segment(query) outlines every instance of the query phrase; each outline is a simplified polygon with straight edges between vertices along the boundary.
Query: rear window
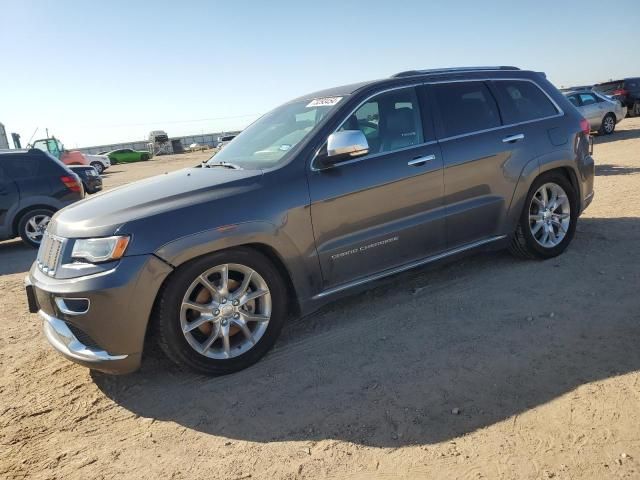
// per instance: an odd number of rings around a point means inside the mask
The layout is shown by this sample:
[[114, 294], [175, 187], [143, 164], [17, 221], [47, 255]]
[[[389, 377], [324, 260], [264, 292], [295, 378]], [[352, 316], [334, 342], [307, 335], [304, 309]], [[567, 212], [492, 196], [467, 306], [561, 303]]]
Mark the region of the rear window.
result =
[[640, 78], [633, 78], [629, 79], [625, 79], [625, 85], [626, 89], [631, 90], [640, 90]]
[[529, 121], [556, 115], [558, 111], [546, 94], [535, 84], [527, 81], [509, 80], [499, 81], [495, 80], [493, 84], [496, 90], [504, 122], [507, 124]]
[[462, 82], [447, 84], [433, 84], [433, 93], [439, 109], [444, 137], [448, 137], [498, 127], [501, 123], [496, 103], [486, 85], [482, 82]]
[[593, 86], [595, 90], [606, 95], [613, 95], [614, 91], [624, 88], [624, 81], [613, 81]]

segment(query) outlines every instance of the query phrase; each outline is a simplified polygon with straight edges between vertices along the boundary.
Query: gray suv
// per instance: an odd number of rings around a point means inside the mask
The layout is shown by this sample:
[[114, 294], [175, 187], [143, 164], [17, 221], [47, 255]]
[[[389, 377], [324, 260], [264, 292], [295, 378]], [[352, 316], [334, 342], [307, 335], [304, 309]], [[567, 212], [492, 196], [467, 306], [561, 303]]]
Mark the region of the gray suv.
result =
[[44, 319], [44, 333], [53, 347], [74, 362], [109, 373], [127, 373], [139, 368], [146, 338], [154, 338], [168, 357], [178, 364], [209, 374], [226, 374], [252, 365], [272, 347], [289, 315], [307, 315], [328, 302], [389, 275], [473, 251], [508, 247], [516, 256], [544, 260], [561, 254], [572, 240], [578, 218], [593, 198], [594, 161], [590, 153], [589, 125], [543, 74], [507, 66], [402, 72], [390, 78], [329, 89], [295, 99], [262, 116], [203, 166], [146, 179], [65, 208], [53, 217], [26, 282], [30, 308]]

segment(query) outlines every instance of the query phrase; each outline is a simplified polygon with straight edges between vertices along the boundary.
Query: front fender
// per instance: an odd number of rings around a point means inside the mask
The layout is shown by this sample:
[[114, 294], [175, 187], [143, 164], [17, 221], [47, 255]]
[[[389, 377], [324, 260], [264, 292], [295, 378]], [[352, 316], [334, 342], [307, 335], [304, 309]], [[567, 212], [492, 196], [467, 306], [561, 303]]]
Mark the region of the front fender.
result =
[[277, 255], [278, 259], [286, 268], [299, 303], [312, 296], [312, 292], [320, 287], [318, 265], [315, 250], [304, 252], [299, 249], [284, 230], [271, 223], [262, 221], [247, 222], [222, 226], [179, 238], [160, 247], [155, 253], [160, 258], [172, 266], [177, 267], [195, 258], [220, 250], [252, 244], [257, 244], [266, 247]]

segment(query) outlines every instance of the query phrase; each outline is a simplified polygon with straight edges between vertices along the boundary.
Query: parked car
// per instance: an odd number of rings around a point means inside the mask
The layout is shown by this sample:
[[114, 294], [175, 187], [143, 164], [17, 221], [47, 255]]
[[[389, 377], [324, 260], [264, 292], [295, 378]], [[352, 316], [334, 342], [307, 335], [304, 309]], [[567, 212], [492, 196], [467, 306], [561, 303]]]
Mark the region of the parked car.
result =
[[610, 95], [620, 100], [623, 105], [627, 107], [628, 116], [636, 116], [640, 115], [640, 77], [630, 77], [625, 79], [606, 82], [594, 85], [594, 90], [605, 95]]
[[94, 167], [98, 174], [101, 174], [112, 165], [109, 156], [105, 155], [99, 155], [85, 154], [85, 156], [89, 162], [90, 166]]
[[84, 197], [84, 191], [80, 179], [60, 161], [52, 156], [37, 149], [28, 150], [8, 150], [0, 151], [0, 241], [20, 236], [26, 244], [35, 247], [39, 246], [44, 232], [54, 212]]
[[228, 135], [226, 136], [222, 136], [218, 138], [218, 143], [217, 148], [220, 149], [224, 148], [227, 144], [228, 144], [237, 136], [235, 135]]
[[564, 252], [572, 240], [579, 216], [593, 199], [594, 161], [590, 153], [589, 123], [542, 74], [507, 66], [403, 72], [390, 78], [334, 88], [304, 96], [280, 106], [252, 124], [202, 167], [185, 169], [124, 186], [66, 208], [52, 219], [26, 284], [30, 308], [44, 319], [44, 333], [53, 347], [74, 362], [109, 373], [127, 373], [139, 367], [146, 338], [155, 338], [166, 355], [178, 364], [209, 374], [228, 374], [255, 363], [272, 347], [289, 315], [307, 315], [332, 300], [389, 275], [474, 251], [507, 247], [518, 257], [547, 260]]
[[610, 134], [614, 132], [616, 124], [626, 117], [627, 110], [617, 100], [611, 99], [595, 91], [584, 90], [580, 91], [566, 92], [564, 94], [567, 98], [589, 122], [592, 131], [597, 131], [602, 134]]
[[97, 170], [92, 166], [69, 166], [70, 170], [77, 174], [82, 181], [85, 192], [89, 194], [97, 193], [97, 192], [102, 190], [102, 180]]
[[148, 151], [141, 151], [130, 149], [120, 149], [118, 150], [113, 150], [107, 154], [112, 163], [128, 163], [142, 161], [147, 161], [152, 157]]

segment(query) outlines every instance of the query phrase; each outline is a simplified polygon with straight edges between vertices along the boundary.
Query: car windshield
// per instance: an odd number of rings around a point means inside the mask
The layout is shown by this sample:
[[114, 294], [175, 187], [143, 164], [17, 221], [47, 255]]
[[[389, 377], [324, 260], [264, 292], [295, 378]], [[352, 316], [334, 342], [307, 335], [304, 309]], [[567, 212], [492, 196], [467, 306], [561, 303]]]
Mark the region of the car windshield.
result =
[[244, 169], [257, 169], [270, 168], [286, 160], [288, 153], [309, 134], [334, 107], [338, 104], [342, 97], [328, 97], [289, 103], [281, 106], [264, 115], [238, 135], [223, 149], [208, 160], [204, 166], [215, 166], [221, 164], [227, 164]]

